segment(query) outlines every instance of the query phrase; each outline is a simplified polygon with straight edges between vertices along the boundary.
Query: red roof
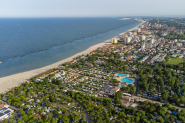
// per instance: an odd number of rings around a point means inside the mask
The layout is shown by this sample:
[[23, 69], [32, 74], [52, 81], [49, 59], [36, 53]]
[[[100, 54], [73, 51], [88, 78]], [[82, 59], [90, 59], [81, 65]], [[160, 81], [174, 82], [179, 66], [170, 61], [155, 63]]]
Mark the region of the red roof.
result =
[[131, 59], [131, 56], [129, 56], [126, 58], [127, 60]]
[[40, 119], [41, 119], [41, 115], [39, 114], [35, 114], [34, 116]]
[[0, 107], [2, 107], [8, 104], [4, 103], [2, 103], [1, 105], [0, 103]]
[[126, 61], [126, 59], [116, 59], [122, 61]]

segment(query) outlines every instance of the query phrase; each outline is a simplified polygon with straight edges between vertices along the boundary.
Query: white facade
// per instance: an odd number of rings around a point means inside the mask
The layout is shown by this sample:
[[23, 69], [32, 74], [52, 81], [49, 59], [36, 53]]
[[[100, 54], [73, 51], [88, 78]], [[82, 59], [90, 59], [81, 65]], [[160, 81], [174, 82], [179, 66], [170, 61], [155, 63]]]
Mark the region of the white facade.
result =
[[170, 57], [175, 58], [178, 56], [174, 54]]
[[141, 31], [140, 27], [138, 30], [138, 33], [142, 32]]
[[142, 35], [141, 37], [140, 35], [140, 39], [141, 41], [146, 40], [146, 36]]
[[133, 30], [137, 32], [139, 32], [137, 33], [141, 32], [141, 29], [140, 28], [137, 28]]
[[165, 33], [161, 34], [161, 36], [165, 37], [167, 34], [168, 33]]
[[178, 40], [181, 42], [185, 42], [185, 40]]
[[150, 44], [151, 42], [152, 44], [156, 42], [155, 41], [153, 38], [150, 40]]
[[174, 39], [174, 42], [178, 42], [178, 39]]
[[6, 114], [0, 113], [0, 121], [4, 120], [4, 119], [8, 118], [8, 115]]
[[112, 38], [114, 39], [111, 39], [111, 43], [117, 43], [118, 42], [116, 38]]
[[125, 40], [126, 43], [130, 43], [132, 38], [133, 37], [126, 37]]
[[150, 43], [147, 43], [146, 46], [146, 48], [150, 49], [151, 48], [154, 46]]
[[145, 49], [145, 41], [144, 44], [140, 47], [143, 49]]
[[176, 43], [176, 45], [180, 47], [181, 45], [182, 47], [182, 43]]

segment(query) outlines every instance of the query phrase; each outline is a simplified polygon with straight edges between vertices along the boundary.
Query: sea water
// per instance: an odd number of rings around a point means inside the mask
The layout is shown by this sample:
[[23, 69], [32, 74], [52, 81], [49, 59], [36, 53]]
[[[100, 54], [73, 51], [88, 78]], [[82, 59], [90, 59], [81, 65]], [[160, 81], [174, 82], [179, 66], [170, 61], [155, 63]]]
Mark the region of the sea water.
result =
[[31, 70], [39, 68], [55, 63], [59, 61], [67, 58], [75, 54], [85, 50], [91, 46], [105, 41], [115, 36], [136, 26], [141, 23], [141, 21], [131, 20], [119, 20], [119, 18], [0, 18], [0, 64], [0, 77], [2, 77], [14, 74]]

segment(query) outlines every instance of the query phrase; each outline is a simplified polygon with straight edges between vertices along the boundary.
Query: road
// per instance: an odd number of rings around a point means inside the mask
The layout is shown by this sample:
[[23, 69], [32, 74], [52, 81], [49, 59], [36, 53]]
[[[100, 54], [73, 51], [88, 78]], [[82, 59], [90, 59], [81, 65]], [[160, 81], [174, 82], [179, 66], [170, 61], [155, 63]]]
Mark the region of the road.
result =
[[10, 108], [14, 110], [18, 111], [19, 109], [15, 107], [10, 105], [9, 108]]
[[108, 80], [105, 86], [102, 90], [103, 91], [105, 91], [105, 89], [109, 84], [111, 79], [112, 80], [114, 77], [114, 72], [113, 70], [111, 78]]
[[[136, 99], [138, 100], [136, 101], [142, 101], [140, 102], [149, 101], [153, 103], [159, 103], [160, 105], [161, 106], [166, 103], [163, 103], [156, 101], [148, 99], [141, 97], [135, 96], [131, 96]], [[184, 110], [185, 108], [178, 107], [176, 106], [172, 106], [179, 109], [180, 112], [183, 108]]]

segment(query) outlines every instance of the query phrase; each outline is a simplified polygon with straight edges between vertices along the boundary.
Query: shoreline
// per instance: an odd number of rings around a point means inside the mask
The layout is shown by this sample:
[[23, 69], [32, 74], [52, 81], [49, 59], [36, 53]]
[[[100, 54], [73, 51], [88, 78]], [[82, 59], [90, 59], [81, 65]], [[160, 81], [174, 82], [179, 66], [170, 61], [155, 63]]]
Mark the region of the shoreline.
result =
[[[73, 59], [74, 58], [75, 58], [81, 55], [90, 53], [91, 52], [96, 49], [105, 45], [106, 45], [107, 42], [111, 40], [109, 39], [101, 43], [97, 44], [94, 45], [81, 52], [78, 53], [72, 56], [55, 63], [44, 67], [28, 71], [15, 74], [7, 76], [0, 78], [0, 94], [3, 93], [4, 93], [12, 89], [13, 88], [18, 86], [27, 80], [37, 75], [49, 70], [53, 68], [57, 68], [58, 67], [62, 64], [66, 62], [72, 61]], [[122, 35], [137, 28], [144, 23], [145, 23], [145, 21], [139, 20], [137, 21], [142, 21], [142, 23], [126, 31], [119, 34], [117, 35]]]

